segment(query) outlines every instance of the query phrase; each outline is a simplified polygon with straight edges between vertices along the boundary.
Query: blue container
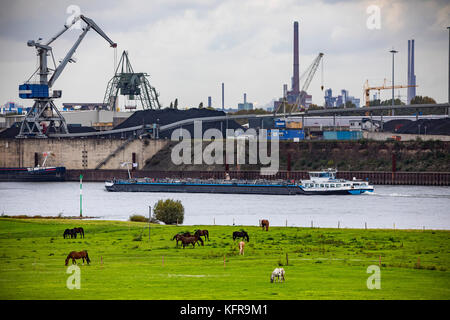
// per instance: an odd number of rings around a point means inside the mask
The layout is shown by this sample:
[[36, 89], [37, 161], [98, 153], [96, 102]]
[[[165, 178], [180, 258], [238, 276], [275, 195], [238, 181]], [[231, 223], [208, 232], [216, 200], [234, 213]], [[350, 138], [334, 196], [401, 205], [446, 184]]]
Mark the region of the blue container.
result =
[[323, 134], [323, 139], [326, 140], [357, 140], [362, 139], [362, 132], [360, 131], [324, 131]]
[[267, 139], [269, 140], [274, 137], [278, 136], [278, 139], [284, 141], [290, 141], [296, 139], [300, 140], [304, 140], [305, 137], [304, 130], [289, 130], [281, 129], [279, 130], [267, 130]]

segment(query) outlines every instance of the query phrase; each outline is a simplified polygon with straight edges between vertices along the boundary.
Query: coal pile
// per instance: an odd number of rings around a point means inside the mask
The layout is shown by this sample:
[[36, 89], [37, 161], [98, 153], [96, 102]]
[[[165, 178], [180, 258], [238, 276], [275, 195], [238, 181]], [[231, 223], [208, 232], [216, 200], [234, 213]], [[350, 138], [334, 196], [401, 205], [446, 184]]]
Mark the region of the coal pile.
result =
[[394, 120], [387, 122], [384, 126], [384, 131], [396, 133], [415, 134], [445, 135], [450, 135], [450, 118], [442, 118], [440, 119], [421, 119], [417, 121], [403, 120]]
[[[180, 110], [165, 108], [167, 109], [137, 111], [131, 116], [113, 129], [121, 129], [138, 126], [145, 124], [151, 125], [156, 124], [161, 126], [188, 119], [206, 117], [225, 116], [226, 114], [221, 111], [194, 108], [186, 110]], [[207, 122], [202, 122], [202, 128], [203, 134], [207, 129], [214, 128], [219, 130], [223, 129], [224, 137], [226, 128], [235, 130], [240, 128], [243, 129], [235, 120], [228, 120], [228, 127], [226, 119], [225, 121]], [[177, 129], [172, 129], [160, 133], [159, 138], [171, 138], [172, 132]], [[194, 128], [192, 123], [188, 125], [184, 125], [183, 128], [189, 131], [192, 138], [194, 135]], [[122, 138], [124, 134], [120, 134]]]
[[[16, 122], [9, 128], [4, 131], [0, 132], [0, 139], [4, 138], [5, 139], [13, 139], [19, 134], [20, 128], [21, 123]], [[91, 127], [73, 126], [72, 127], [69, 123], [68, 127], [69, 133], [81, 133], [96, 132], [97, 130]], [[47, 133], [54, 133], [54, 129], [53, 128]]]
[[392, 120], [387, 122], [383, 124], [383, 131], [387, 132], [391, 132], [395, 133], [404, 126], [407, 125], [413, 121], [409, 120], [403, 119], [398, 119], [396, 120]]

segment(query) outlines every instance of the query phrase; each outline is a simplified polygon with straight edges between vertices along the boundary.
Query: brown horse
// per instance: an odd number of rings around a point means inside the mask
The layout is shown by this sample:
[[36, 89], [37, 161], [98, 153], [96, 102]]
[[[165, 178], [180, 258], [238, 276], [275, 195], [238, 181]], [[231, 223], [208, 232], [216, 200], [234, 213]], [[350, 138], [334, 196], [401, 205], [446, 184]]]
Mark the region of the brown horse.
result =
[[79, 228], [74, 228], [73, 230], [75, 234], [75, 238], [76, 238], [76, 234], [79, 233], [80, 233], [80, 235], [83, 239], [84, 237], [84, 229], [81, 227], [77, 227]]
[[181, 241], [183, 245], [183, 250], [187, 245], [192, 244], [194, 248], [195, 246], [195, 244], [199, 241], [200, 241], [202, 246], [204, 246], [204, 242], [203, 241], [200, 237], [200, 236], [196, 234], [197, 235], [191, 236], [181, 236]]
[[178, 242], [182, 240], [181, 239], [182, 237], [186, 237], [191, 236], [190, 232], [186, 232], [182, 233], [179, 233], [173, 236], [172, 240], [176, 240], [176, 246], [178, 246]]
[[200, 236], [204, 236], [205, 238], [205, 242], [207, 238], [209, 242], [209, 231], [207, 230], [196, 230], [195, 235], [198, 235], [200, 238]]
[[72, 259], [72, 263], [75, 264], [76, 264], [76, 259], [82, 259], [84, 264], [85, 259], [88, 265], [89, 263], [90, 265], [90, 259], [86, 250], [85, 250], [78, 252], [74, 251], [70, 252], [65, 261], [65, 265], [67, 266], [70, 259]]
[[265, 227], [267, 232], [269, 229], [269, 221], [265, 219], [261, 220], [260, 221], [260, 225], [262, 228], [263, 231], [264, 229]]

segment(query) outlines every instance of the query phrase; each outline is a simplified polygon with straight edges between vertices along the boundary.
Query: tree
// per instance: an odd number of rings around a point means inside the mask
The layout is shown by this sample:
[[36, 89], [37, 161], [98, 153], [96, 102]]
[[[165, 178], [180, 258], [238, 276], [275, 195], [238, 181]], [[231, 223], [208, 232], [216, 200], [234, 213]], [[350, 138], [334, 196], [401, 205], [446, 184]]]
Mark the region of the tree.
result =
[[411, 100], [411, 104], [436, 104], [436, 102], [433, 98], [426, 96], [416, 96], [412, 99]]
[[166, 199], [168, 200], [159, 200], [156, 205], [154, 209], [156, 219], [165, 223], [166, 224], [182, 224], [184, 220], [184, 208], [180, 200]]

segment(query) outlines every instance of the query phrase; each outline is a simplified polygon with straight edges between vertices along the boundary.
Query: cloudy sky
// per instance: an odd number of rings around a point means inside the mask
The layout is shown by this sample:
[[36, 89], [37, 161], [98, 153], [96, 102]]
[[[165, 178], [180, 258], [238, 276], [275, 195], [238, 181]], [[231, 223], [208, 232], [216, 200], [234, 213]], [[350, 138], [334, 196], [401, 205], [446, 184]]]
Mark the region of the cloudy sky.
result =
[[[300, 74], [307, 68], [320, 51], [324, 53], [323, 74], [324, 86], [337, 93], [344, 88], [357, 98], [363, 98], [363, 84], [368, 79], [370, 85], [381, 85], [384, 78], [391, 79], [391, 55], [388, 51], [394, 48], [399, 51], [395, 58], [395, 83], [407, 84], [407, 39], [415, 39], [417, 94], [431, 96], [439, 102], [447, 102], [449, 33], [446, 27], [450, 25], [450, 1], [394, 0], [385, 1], [293, 0], [126, 0], [98, 1], [0, 0], [0, 104], [13, 100], [30, 107], [32, 101], [18, 99], [18, 85], [29, 78], [37, 66], [35, 50], [26, 45], [27, 40], [52, 37], [73, 13], [70, 9], [76, 6], [85, 15], [93, 19], [118, 46], [117, 57], [124, 50], [128, 51], [134, 70], [150, 74], [150, 82], [160, 94], [160, 100], [165, 107], [178, 97], [180, 107], [197, 106], [211, 95], [214, 107], [221, 107], [221, 83], [225, 82], [225, 105], [234, 108], [243, 100], [243, 92], [247, 93], [248, 100], [261, 107], [281, 95], [283, 83], [289, 84], [292, 73], [293, 21], [299, 21], [300, 37]], [[113, 74], [115, 52], [104, 39], [91, 30], [80, 45], [75, 55], [77, 63], [68, 65], [53, 88], [63, 90], [63, 98], [57, 101], [57, 106], [62, 102], [98, 102], [103, 100], [107, 83]], [[70, 30], [52, 44], [56, 61], [62, 59], [79, 35], [81, 30]], [[320, 68], [307, 91], [313, 96], [313, 103], [323, 105], [323, 93], [320, 89], [322, 78]], [[371, 4], [380, 8], [380, 29], [369, 29], [366, 22], [372, 18], [366, 10]], [[395, 91], [406, 99], [406, 89]], [[382, 98], [390, 98], [391, 92], [382, 92]]]

